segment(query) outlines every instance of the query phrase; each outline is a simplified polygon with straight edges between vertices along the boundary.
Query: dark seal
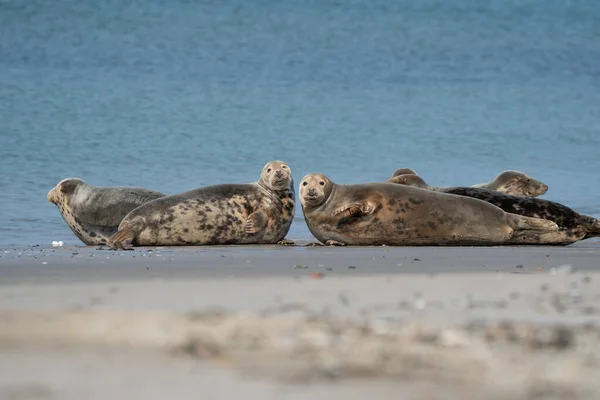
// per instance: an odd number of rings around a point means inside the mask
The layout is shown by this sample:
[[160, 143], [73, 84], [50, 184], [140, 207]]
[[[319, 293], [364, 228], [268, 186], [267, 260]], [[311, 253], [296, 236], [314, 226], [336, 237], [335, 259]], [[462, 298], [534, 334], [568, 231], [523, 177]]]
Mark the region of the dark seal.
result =
[[293, 180], [290, 168], [282, 161], [272, 161], [265, 165], [258, 181], [244, 184], [225, 184], [209, 186], [165, 197], [146, 203], [125, 216], [119, 227], [119, 231], [111, 237], [107, 244], [114, 249], [132, 249], [133, 245], [142, 246], [157, 246], [255, 244], [294, 244], [284, 239], [292, 223], [295, 207], [295, 194]]
[[86, 245], [104, 245], [113, 234], [117, 232], [119, 224], [128, 213], [139, 206], [149, 201], [166, 196], [166, 194], [144, 188], [132, 187], [102, 187], [92, 186], [78, 178], [67, 178], [58, 183], [55, 187], [48, 192], [47, 199], [58, 207], [62, 217], [75, 235]]
[[330, 245], [387, 245], [394, 246], [417, 245], [490, 245], [513, 244], [539, 244], [538, 234], [549, 234], [559, 229], [554, 222], [507, 213], [497, 207], [482, 200], [383, 182], [348, 185], [337, 185], [323, 174], [309, 174], [303, 178], [300, 184], [300, 199], [306, 223], [312, 234], [321, 242]]

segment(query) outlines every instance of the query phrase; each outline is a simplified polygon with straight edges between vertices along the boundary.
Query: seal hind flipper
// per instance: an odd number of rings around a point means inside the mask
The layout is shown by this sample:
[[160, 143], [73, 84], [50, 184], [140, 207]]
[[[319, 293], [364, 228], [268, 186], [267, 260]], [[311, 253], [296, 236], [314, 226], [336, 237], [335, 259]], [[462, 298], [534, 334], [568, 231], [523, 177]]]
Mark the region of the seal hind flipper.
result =
[[527, 217], [511, 213], [507, 213], [507, 219], [510, 225], [516, 230], [530, 230], [535, 231], [550, 232], [559, 230], [558, 226], [555, 222], [548, 220], [537, 218]]
[[130, 221], [124, 221], [117, 232], [109, 238], [107, 244], [111, 249], [116, 250], [120, 249], [125, 250], [133, 250], [132, 242], [134, 236], [132, 231]]
[[264, 229], [267, 223], [267, 217], [265, 213], [261, 210], [257, 210], [250, 214], [247, 219], [244, 229], [244, 232], [248, 234], [254, 234], [259, 232]]

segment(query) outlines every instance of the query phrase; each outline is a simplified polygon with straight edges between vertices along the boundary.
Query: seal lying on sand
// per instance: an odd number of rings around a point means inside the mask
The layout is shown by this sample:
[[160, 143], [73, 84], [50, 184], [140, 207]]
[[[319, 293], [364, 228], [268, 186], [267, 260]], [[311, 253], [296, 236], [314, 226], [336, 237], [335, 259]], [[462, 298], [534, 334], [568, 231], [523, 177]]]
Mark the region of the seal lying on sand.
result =
[[166, 194], [142, 188], [132, 187], [98, 187], [92, 186], [77, 178], [67, 178], [58, 183], [47, 195], [47, 199], [58, 207], [63, 218], [76, 236], [87, 245], [105, 245], [110, 237], [117, 232], [119, 224], [128, 213], [139, 206], [149, 201], [166, 196]]
[[495, 206], [480, 200], [383, 182], [348, 185], [337, 185], [323, 174], [309, 174], [300, 182], [300, 199], [307, 225], [312, 234], [321, 242], [331, 245], [460, 245], [539, 244], [538, 234], [551, 234], [559, 229], [554, 222], [507, 213]]
[[[512, 195], [532, 197], [540, 196], [547, 192], [549, 186], [539, 181], [534, 179], [519, 171], [504, 171], [497, 176], [493, 181], [489, 183], [473, 185], [472, 187], [483, 188], [493, 190], [498, 192]], [[392, 178], [387, 181], [394, 183], [394, 178], [401, 175], [418, 175], [415, 171], [409, 168], [399, 168], [392, 174]], [[429, 187], [432, 190], [444, 189], [445, 188]]]
[[[546, 219], [556, 223], [564, 235], [564, 240], [561, 244], [569, 244], [579, 240], [600, 236], [600, 221], [594, 218], [580, 214], [566, 206], [552, 201], [527, 197], [510, 195], [482, 188], [464, 187], [451, 187], [449, 188], [437, 188], [436, 190], [446, 193], [479, 199], [499, 207], [506, 212], [534, 218]], [[393, 178], [394, 183], [426, 189], [430, 189], [427, 184], [419, 175], [399, 175]]]
[[540, 196], [547, 192], [548, 186], [540, 181], [536, 180], [521, 172], [517, 171], [504, 171], [497, 176], [492, 182], [474, 185], [471, 187], [490, 189], [501, 193], [531, 197], [535, 197]]
[[124, 217], [117, 233], [110, 238], [108, 244], [111, 248], [132, 249], [134, 245], [214, 245], [237, 244], [294, 244], [284, 240], [293, 220], [295, 205], [295, 192], [290, 168], [282, 161], [273, 161], [265, 164], [258, 182], [242, 184], [224, 184], [205, 187], [151, 201], [137, 208]]

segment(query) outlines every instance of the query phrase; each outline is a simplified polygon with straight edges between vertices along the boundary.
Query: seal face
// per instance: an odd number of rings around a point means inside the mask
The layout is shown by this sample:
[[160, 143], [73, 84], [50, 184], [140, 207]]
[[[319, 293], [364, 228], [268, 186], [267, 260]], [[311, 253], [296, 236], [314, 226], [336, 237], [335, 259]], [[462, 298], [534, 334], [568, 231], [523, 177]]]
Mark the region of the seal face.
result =
[[503, 193], [512, 195], [532, 197], [540, 196], [547, 192], [548, 186], [540, 181], [532, 178], [522, 172], [510, 170], [500, 173], [492, 182], [481, 184], [473, 185], [473, 187], [494, 190]]
[[116, 232], [123, 217], [133, 209], [149, 201], [166, 196], [166, 194], [138, 187], [100, 187], [92, 186], [78, 178], [69, 178], [61, 180], [47, 195], [47, 199], [58, 207], [62, 217], [75, 235], [86, 245], [105, 245], [112, 234]]
[[257, 182], [242, 184], [225, 184], [209, 186], [153, 200], [137, 208], [125, 216], [119, 227], [119, 231], [109, 239], [108, 245], [114, 249], [131, 249], [135, 245], [143, 246], [166, 245], [216, 245], [239, 244], [291, 244], [290, 241], [283, 241], [292, 223], [295, 209], [295, 193], [291, 169], [283, 161], [271, 161], [265, 165]]
[[559, 229], [554, 222], [525, 217], [507, 213], [495, 206], [480, 200], [384, 182], [349, 185], [338, 185], [322, 174], [307, 174], [300, 183], [300, 199], [307, 225], [312, 234], [320, 241], [326, 244], [355, 245], [465, 245], [520, 244], [534, 243], [529, 234], [549, 234]]
[[389, 179], [388, 182], [439, 191], [445, 193], [479, 199], [499, 207], [506, 212], [534, 218], [540, 218], [555, 222], [560, 229], [561, 233], [555, 233], [558, 241], [558, 235], [564, 234], [564, 241], [557, 244], [569, 244], [582, 239], [600, 236], [600, 221], [592, 217], [582, 215], [562, 204], [547, 200], [528, 197], [511, 195], [483, 188], [465, 187], [431, 188], [421, 177], [414, 175], [402, 175]]

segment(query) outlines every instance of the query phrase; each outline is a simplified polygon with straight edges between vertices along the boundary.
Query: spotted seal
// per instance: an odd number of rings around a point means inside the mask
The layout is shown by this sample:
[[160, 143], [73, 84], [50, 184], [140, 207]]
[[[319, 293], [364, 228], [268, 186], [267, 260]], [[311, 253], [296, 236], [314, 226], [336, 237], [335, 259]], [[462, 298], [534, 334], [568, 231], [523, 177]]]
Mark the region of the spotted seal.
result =
[[384, 182], [344, 185], [336, 184], [323, 174], [307, 174], [300, 183], [300, 201], [309, 230], [320, 242], [331, 245], [487, 245], [540, 243], [538, 238], [531, 242], [530, 234], [552, 233], [559, 229], [554, 222], [507, 213], [495, 206], [481, 200]]
[[508, 170], [501, 173], [491, 182], [472, 185], [472, 187], [490, 189], [502, 193], [513, 195], [532, 197], [540, 196], [546, 193], [548, 189], [547, 185], [537, 180], [530, 177], [524, 173], [519, 171]]
[[[537, 197], [542, 195], [547, 192], [549, 186], [528, 176], [522, 172], [509, 170], [501, 173], [491, 182], [473, 185], [471, 187], [490, 189], [502, 193], [520, 196]], [[397, 176], [404, 175], [418, 175], [415, 171], [409, 168], [401, 168], [396, 170], [388, 181], [393, 183], [393, 179]], [[443, 189], [445, 188], [430, 187], [431, 190]]]
[[[556, 223], [564, 236], [564, 241], [557, 244], [569, 244], [584, 239], [600, 236], [600, 221], [592, 217], [580, 214], [565, 205], [547, 200], [521, 196], [510, 195], [487, 189], [470, 187], [450, 187], [448, 188], [436, 188], [436, 190], [445, 193], [479, 199], [494, 205], [509, 213], [535, 218], [550, 220]], [[430, 189], [427, 184], [420, 176], [409, 174], [397, 176], [391, 179], [394, 183], [416, 187], [423, 189]]]
[[295, 192], [291, 170], [283, 161], [271, 161], [264, 166], [258, 181], [244, 184], [224, 184], [209, 186], [157, 199], [140, 206], [125, 216], [116, 234], [111, 237], [107, 244], [114, 249], [132, 249], [134, 245], [143, 246], [166, 245], [215, 245], [238, 244], [294, 244], [284, 239], [291, 225], [295, 209]]
[[69, 178], [61, 180], [47, 195], [47, 199], [58, 207], [62, 217], [77, 237], [86, 245], [105, 245], [110, 237], [117, 232], [121, 220], [131, 211], [137, 207], [149, 201], [166, 196], [166, 194], [144, 188], [134, 187], [104, 187], [92, 186], [78, 178]]

